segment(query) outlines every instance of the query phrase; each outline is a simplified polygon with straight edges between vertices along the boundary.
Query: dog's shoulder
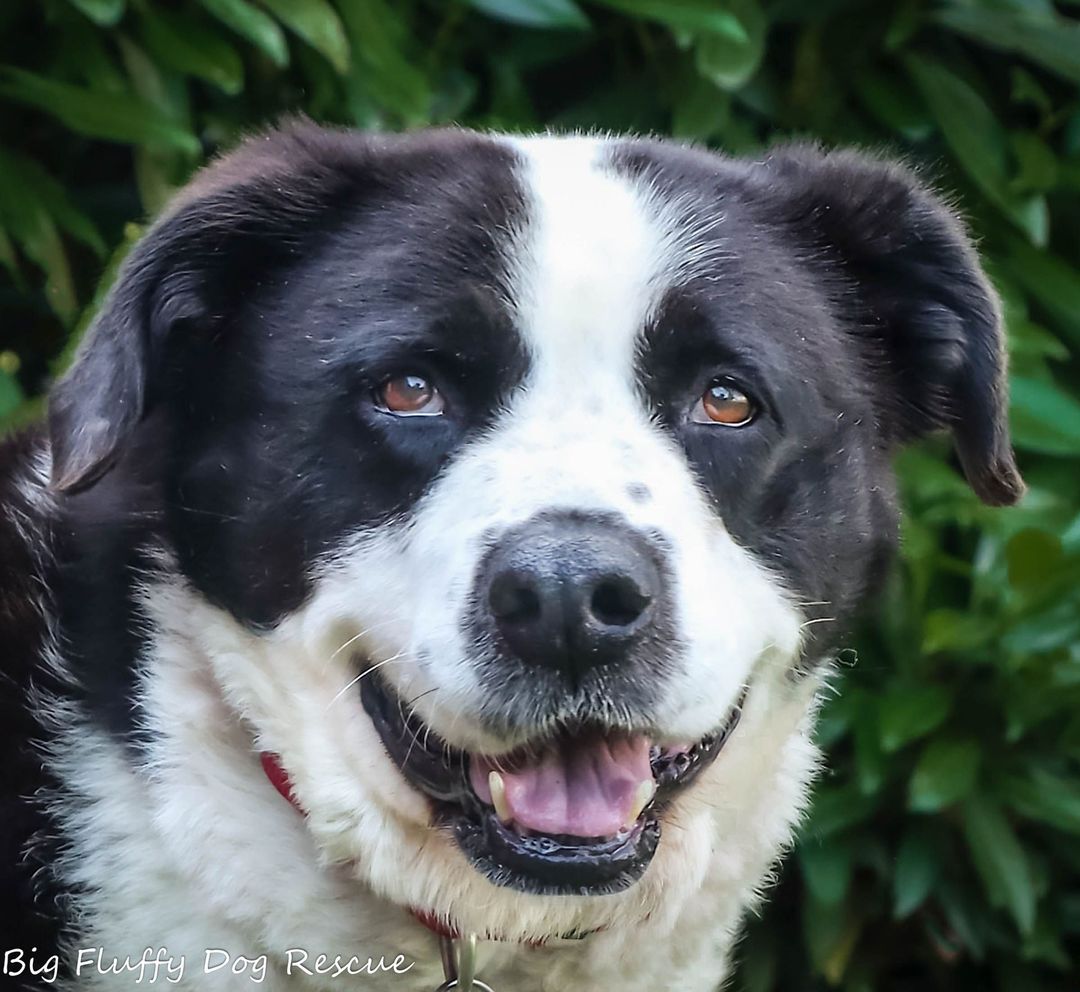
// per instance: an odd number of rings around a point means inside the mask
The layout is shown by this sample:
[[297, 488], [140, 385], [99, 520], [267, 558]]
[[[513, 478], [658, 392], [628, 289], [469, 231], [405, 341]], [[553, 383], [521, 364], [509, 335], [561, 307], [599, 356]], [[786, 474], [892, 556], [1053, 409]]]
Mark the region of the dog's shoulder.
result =
[[37, 949], [34, 956], [41, 961], [55, 950], [63, 917], [62, 900], [53, 875], [55, 832], [50, 823], [45, 799], [52, 787], [43, 757], [48, 732], [39, 721], [39, 710], [56, 687], [50, 660], [54, 631], [53, 571], [54, 515], [46, 481], [47, 451], [42, 436], [30, 431], [0, 441], [0, 710], [0, 893], [0, 931], [3, 948]]
[[54, 608], [52, 574], [54, 570], [54, 512], [46, 481], [47, 450], [41, 437], [32, 431], [0, 441], [0, 575], [0, 673], [6, 689], [0, 695], [0, 739], [6, 758], [31, 729], [24, 697], [45, 665]]

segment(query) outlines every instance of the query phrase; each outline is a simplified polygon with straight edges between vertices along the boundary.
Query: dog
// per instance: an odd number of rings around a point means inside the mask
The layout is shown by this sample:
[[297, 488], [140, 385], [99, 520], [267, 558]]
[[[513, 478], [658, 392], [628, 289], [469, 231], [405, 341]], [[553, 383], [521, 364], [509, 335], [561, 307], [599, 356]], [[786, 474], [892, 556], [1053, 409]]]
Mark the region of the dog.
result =
[[7, 439], [0, 450], [0, 634], [3, 650], [1, 858], [5, 981], [18, 988], [124, 989], [156, 979], [189, 988], [435, 990], [475, 945], [475, 973], [491, 990], [713, 991], [726, 979], [742, 919], [759, 901], [804, 809], [819, 757], [812, 736], [816, 707], [851, 619], [882, 582], [897, 542], [898, 508], [891, 458], [904, 443], [947, 430], [968, 483], [987, 504], [1012, 504], [1024, 490], [1008, 439], [1002, 329], [998, 302], [957, 215], [906, 167], [862, 153], [793, 145], [744, 161], [661, 140], [583, 135], [516, 137], [447, 130], [372, 136], [297, 121], [250, 139], [196, 176], [133, 249], [67, 374], [50, 392], [46, 425]]

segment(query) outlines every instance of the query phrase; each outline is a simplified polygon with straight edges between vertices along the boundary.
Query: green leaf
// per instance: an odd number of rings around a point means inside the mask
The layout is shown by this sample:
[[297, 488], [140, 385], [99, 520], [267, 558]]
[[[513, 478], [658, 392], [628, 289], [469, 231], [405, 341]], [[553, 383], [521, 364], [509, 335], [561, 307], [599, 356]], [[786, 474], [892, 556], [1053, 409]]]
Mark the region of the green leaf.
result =
[[11, 416], [25, 401], [25, 397], [16, 379], [4, 369], [0, 367], [0, 422]]
[[878, 807], [879, 800], [876, 796], [862, 794], [854, 783], [846, 783], [840, 786], [823, 786], [818, 789], [801, 833], [807, 843], [825, 838], [868, 819]]
[[764, 54], [768, 22], [756, 0], [733, 0], [728, 13], [735, 19], [733, 25], [726, 30], [715, 30], [700, 34], [696, 51], [695, 63], [700, 74], [720, 88], [727, 90], [737, 90], [756, 73]]
[[200, 154], [201, 146], [194, 136], [140, 100], [126, 95], [94, 92], [11, 67], [0, 67], [0, 97], [38, 107], [55, 117], [73, 131], [90, 137], [130, 144], [146, 144], [159, 147], [171, 147], [193, 155]]
[[968, 650], [986, 644], [994, 635], [994, 625], [978, 614], [949, 608], [940, 608], [927, 613], [923, 622], [923, 638], [921, 648], [924, 654], [933, 654], [948, 651]]
[[1059, 17], [1034, 20], [988, 9], [985, 5], [977, 7], [967, 7], [955, 4], [935, 13], [934, 19], [945, 26], [969, 36], [979, 43], [1007, 51], [1017, 52], [1074, 82], [1080, 82], [1080, 24], [1070, 19]]
[[96, 250], [103, 247], [100, 237], [90, 221], [70, 204], [62, 188], [32, 160], [0, 151], [0, 224], [20, 245], [24, 253], [45, 275], [45, 296], [49, 305], [65, 324], [72, 324], [77, 313], [78, 304], [69, 262], [58, 228], [58, 222]]
[[718, 3], [713, 0], [593, 0], [600, 4], [639, 17], [657, 21], [670, 27], [696, 33], [703, 33], [724, 36], [734, 42], [746, 44], [751, 39], [746, 19], [755, 16], [763, 17], [755, 0], [734, 0], [728, 3]]
[[898, 74], [877, 67], [862, 72], [855, 84], [855, 94], [863, 105], [878, 121], [909, 140], [916, 141], [926, 140], [933, 128], [933, 123], [923, 102]]
[[704, 141], [724, 132], [731, 118], [731, 98], [729, 94], [721, 91], [711, 82], [695, 72], [692, 77], [680, 86], [680, 98], [673, 109], [671, 128], [674, 137], [690, 138]]
[[35, 206], [31, 223], [24, 233], [21, 241], [24, 252], [45, 274], [45, 296], [49, 305], [65, 324], [72, 324], [78, 312], [78, 304], [69, 262], [58, 230], [54, 222], [40, 206]]
[[1080, 272], [1058, 257], [1016, 239], [1011, 242], [1005, 261], [1006, 268], [1070, 336], [1075, 347], [1080, 349]]
[[127, 90], [127, 83], [123, 73], [107, 43], [109, 36], [119, 32], [98, 31], [90, 23], [76, 22], [69, 33], [64, 31], [59, 40], [56, 55], [59, 64], [64, 67], [63, 78], [72, 81], [78, 81], [96, 91], [121, 93]]
[[1010, 100], [1015, 103], [1026, 103], [1036, 108], [1044, 118], [1053, 113], [1053, 102], [1043, 85], [1028, 71], [1020, 66], [1013, 66], [1010, 73], [1011, 82], [1010, 95]]
[[245, 0], [200, 0], [201, 5], [211, 14], [264, 52], [276, 66], [285, 67], [289, 62], [288, 46], [283, 32], [273, 18]]
[[839, 904], [847, 893], [852, 871], [852, 845], [849, 839], [834, 839], [826, 842], [809, 839], [799, 845], [798, 856], [804, 880], [816, 901], [825, 905], [833, 906]]
[[261, 0], [262, 4], [266, 7], [286, 26], [326, 58], [340, 75], [347, 74], [350, 64], [350, 49], [343, 25], [337, 13], [326, 0]]
[[354, 56], [354, 66], [347, 83], [351, 101], [374, 101], [399, 114], [405, 125], [428, 124], [432, 98], [430, 83], [407, 50], [411, 39], [407, 25], [392, 5], [382, 0], [367, 0], [362, 4], [349, 4], [342, 6], [341, 13]]
[[1080, 784], [1074, 776], [1066, 776], [1039, 768], [1033, 768], [1023, 776], [1009, 776], [1000, 783], [999, 792], [1005, 802], [1023, 817], [1041, 822], [1080, 837]]
[[1045, 233], [1044, 204], [1040, 211], [1038, 198], [1020, 196], [1009, 189], [1007, 139], [996, 115], [971, 85], [936, 61], [908, 54], [904, 63], [960, 165], [988, 198], [1034, 242], [1043, 241]]
[[985, 955], [986, 947], [998, 929], [985, 899], [975, 887], [957, 882], [946, 873], [940, 878], [935, 896], [942, 909], [948, 924], [968, 953], [977, 961], [982, 960]]
[[210, 29], [198, 20], [178, 11], [151, 8], [147, 6], [141, 12], [144, 40], [146, 47], [158, 62], [174, 69], [181, 73], [203, 79], [215, 85], [230, 96], [241, 92], [244, 80], [243, 65], [235, 49], [220, 37], [220, 32]]
[[0, 221], [6, 221], [17, 238], [22, 226], [19, 219], [27, 209], [41, 208], [67, 233], [89, 247], [99, 256], [104, 255], [106, 247], [99, 231], [87, 215], [73, 205], [63, 186], [30, 158], [0, 151]]
[[917, 820], [906, 831], [900, 844], [893, 879], [893, 913], [895, 919], [903, 919], [920, 907], [929, 895], [940, 875], [943, 857], [940, 841], [940, 833], [921, 820]]
[[25, 291], [25, 286], [22, 278], [14, 245], [7, 232], [0, 223], [0, 264], [8, 273], [16, 289], [20, 292]]
[[927, 745], [920, 756], [909, 785], [909, 807], [916, 812], [935, 812], [970, 795], [976, 784], [980, 761], [980, 749], [976, 741], [966, 740], [936, 740]]
[[[1061, 928], [1058, 919], [1052, 919], [1046, 914], [1040, 914], [1033, 934], [1025, 939], [1022, 948], [1023, 960], [1031, 962], [1041, 962], [1049, 965], [1061, 972], [1067, 972], [1073, 967], [1069, 955], [1062, 942]], [[1014, 984], [1011, 988], [1018, 987]]]
[[922, 7], [918, 0], [902, 0], [895, 8], [892, 18], [883, 41], [883, 47], [888, 52], [895, 52], [906, 46], [911, 39], [922, 26]]
[[998, 805], [984, 795], [968, 799], [963, 808], [963, 828], [974, 864], [992, 904], [1008, 909], [1022, 934], [1030, 934], [1034, 926], [1036, 907], [1036, 893], [1026, 855], [1011, 826]]
[[1063, 455], [1080, 455], [1080, 401], [1052, 382], [1012, 376], [1010, 388], [1010, 416], [1014, 443], [1019, 447], [1050, 454]]
[[[1071, 601], [1066, 598], [1055, 603], [1048, 609], [1020, 622], [1013, 624], [1002, 638], [1002, 644], [1006, 651], [1026, 657], [1063, 649], [1071, 645], [1080, 644], [1080, 615]], [[1006, 702], [1006, 709], [1012, 703], [1011, 699]]]
[[737, 986], [741, 992], [773, 992], [776, 986], [777, 962], [780, 956], [775, 933], [771, 928], [751, 925], [740, 945], [739, 981]]
[[1036, 588], [1045, 585], [1048, 580], [1052, 580], [1064, 559], [1064, 550], [1060, 538], [1055, 534], [1036, 528], [1025, 528], [1012, 536], [1006, 545], [1005, 554], [1009, 580], [1011, 585], [1017, 588], [1031, 587]]
[[1008, 327], [1008, 337], [1007, 342], [1010, 356], [1023, 359], [1029, 357], [1039, 359], [1048, 358], [1059, 362], [1068, 360], [1070, 352], [1067, 346], [1056, 336], [1044, 327], [1025, 320], [1010, 320]]
[[590, 26], [589, 20], [573, 0], [467, 0], [471, 6], [493, 18], [533, 28], [583, 30]]
[[830, 984], [838, 984], [843, 977], [862, 928], [864, 920], [851, 905], [825, 906], [809, 898], [804, 900], [802, 910], [804, 939], [815, 971], [823, 975]]
[[860, 791], [864, 794], [873, 794], [880, 789], [885, 780], [888, 769], [888, 760], [882, 749], [878, 732], [876, 707], [872, 706], [869, 700], [864, 700], [861, 705], [855, 718], [854, 727], [854, 749], [856, 780]]
[[104, 27], [110, 27], [118, 23], [125, 13], [126, 0], [69, 0], [72, 6], [80, 11], [93, 22]]
[[883, 749], [890, 753], [897, 751], [906, 744], [929, 733], [940, 725], [948, 714], [951, 702], [950, 693], [939, 685], [896, 685], [880, 702], [880, 723], [879, 730]]
[[1053, 189], [1058, 181], [1058, 161], [1052, 149], [1038, 136], [1028, 131], [1017, 131], [1010, 134], [1010, 145], [1019, 167], [1019, 172], [1012, 184], [1019, 190], [1047, 191]]

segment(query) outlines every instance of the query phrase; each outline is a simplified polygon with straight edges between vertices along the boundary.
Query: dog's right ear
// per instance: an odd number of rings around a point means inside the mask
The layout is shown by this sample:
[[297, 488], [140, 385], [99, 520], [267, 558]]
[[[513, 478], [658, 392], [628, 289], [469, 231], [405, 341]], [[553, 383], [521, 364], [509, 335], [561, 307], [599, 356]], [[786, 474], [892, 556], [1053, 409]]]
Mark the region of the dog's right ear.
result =
[[53, 387], [49, 396], [48, 424], [52, 453], [51, 485], [55, 491], [72, 492], [91, 486], [115, 461], [123, 445], [153, 403], [155, 379], [165, 345], [181, 335], [205, 335], [226, 317], [228, 307], [242, 297], [245, 285], [288, 256], [295, 253], [316, 216], [354, 185], [368, 149], [360, 136], [318, 127], [302, 120], [254, 138], [203, 171], [185, 188], [130, 254], [100, 312], [83, 339], [69, 372]]

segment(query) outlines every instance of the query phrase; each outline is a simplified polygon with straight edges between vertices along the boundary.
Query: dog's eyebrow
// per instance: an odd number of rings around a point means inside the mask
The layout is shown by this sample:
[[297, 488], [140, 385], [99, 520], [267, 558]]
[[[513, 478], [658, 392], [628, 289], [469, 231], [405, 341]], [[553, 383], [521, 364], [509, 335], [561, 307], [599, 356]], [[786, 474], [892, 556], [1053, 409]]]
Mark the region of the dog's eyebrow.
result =
[[768, 370], [761, 349], [761, 336], [749, 332], [757, 315], [745, 312], [734, 298], [729, 301], [724, 313], [717, 313], [717, 303], [686, 288], [671, 289], [664, 297], [642, 330], [638, 350], [640, 371], [647, 374], [657, 362], [688, 363], [692, 361], [742, 367], [748, 373], [766, 374]]
[[431, 296], [418, 307], [407, 307], [396, 301], [389, 301], [359, 317], [353, 333], [340, 343], [345, 352], [340, 358], [359, 380], [372, 385], [375, 378], [395, 373], [412, 362], [434, 366], [432, 370], [451, 374], [479, 407], [486, 407], [514, 389], [526, 376], [529, 365], [528, 352], [509, 312], [486, 285], [467, 285], [448, 297]]

